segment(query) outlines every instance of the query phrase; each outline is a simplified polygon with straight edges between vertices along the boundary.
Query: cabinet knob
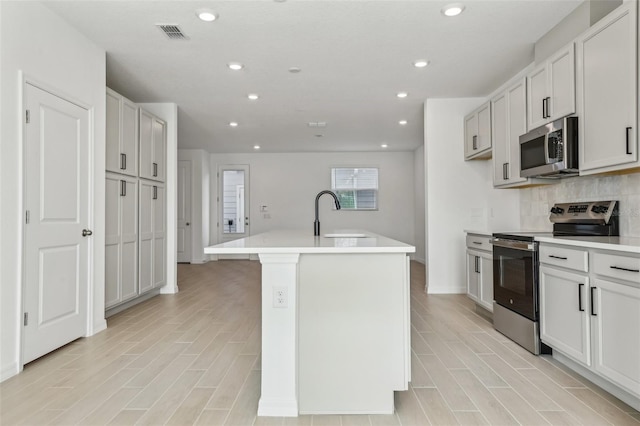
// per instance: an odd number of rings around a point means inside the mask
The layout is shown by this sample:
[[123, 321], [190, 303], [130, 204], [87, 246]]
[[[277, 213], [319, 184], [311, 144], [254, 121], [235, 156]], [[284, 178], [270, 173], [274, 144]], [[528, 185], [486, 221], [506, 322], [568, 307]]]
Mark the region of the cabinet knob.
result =
[[83, 229], [82, 231], [82, 235], [83, 237], [90, 236], [92, 235], [92, 231], [87, 229]]
[[186, 222], [185, 226], [189, 226], [191, 224], [188, 222]]

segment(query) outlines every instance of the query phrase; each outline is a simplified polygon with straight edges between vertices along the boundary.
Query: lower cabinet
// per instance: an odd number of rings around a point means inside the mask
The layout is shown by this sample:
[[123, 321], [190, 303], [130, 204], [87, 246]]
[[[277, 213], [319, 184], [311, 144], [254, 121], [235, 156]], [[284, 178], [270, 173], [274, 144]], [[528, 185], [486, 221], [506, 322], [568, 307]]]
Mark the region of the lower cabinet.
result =
[[[491, 247], [490, 242], [491, 237], [469, 234], [467, 237], [467, 243], [468, 247], [466, 252], [467, 262], [466, 274], [467, 280], [467, 295], [479, 305], [491, 312], [493, 311], [493, 259], [492, 252], [484, 249]], [[473, 248], [476, 244], [480, 249]]]
[[139, 221], [140, 227], [139, 236], [139, 292], [142, 294], [156, 288], [163, 286], [166, 282], [165, 272], [166, 268], [166, 220], [165, 216], [166, 206], [165, 186], [161, 183], [140, 179], [139, 184]]
[[[580, 271], [544, 263], [546, 258], [541, 255], [540, 278], [540, 306], [541, 340], [558, 352], [573, 360], [598, 376], [604, 378], [635, 398], [640, 398], [640, 333], [637, 328], [640, 323], [640, 255], [604, 250], [583, 249], [588, 258], [588, 271]], [[549, 254], [550, 259], [568, 259], [567, 253], [576, 249], [548, 244], [541, 245], [541, 251]]]
[[541, 327], [540, 331], [541, 339], [544, 343], [577, 361], [589, 366], [591, 365], [591, 357], [590, 318], [588, 310], [588, 292], [589, 278], [584, 274], [566, 271], [547, 266], [540, 266], [539, 270]]
[[105, 307], [108, 309], [136, 297], [138, 293], [138, 186], [136, 178], [110, 173], [106, 173], [106, 213], [105, 236]]

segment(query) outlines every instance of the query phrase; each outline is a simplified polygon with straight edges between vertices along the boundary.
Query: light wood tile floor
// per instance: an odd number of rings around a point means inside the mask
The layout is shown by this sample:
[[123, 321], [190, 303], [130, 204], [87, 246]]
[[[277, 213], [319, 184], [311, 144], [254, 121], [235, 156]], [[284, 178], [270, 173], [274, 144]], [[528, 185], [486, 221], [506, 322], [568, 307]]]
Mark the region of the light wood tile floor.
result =
[[82, 424], [207, 425], [371, 425], [548, 425], [640, 425], [639, 413], [548, 357], [535, 357], [493, 330], [491, 324], [474, 312], [474, 306], [465, 295], [425, 295], [424, 290], [424, 267], [412, 262], [412, 386], [407, 392], [396, 392], [396, 414], [385, 416], [303, 416], [296, 418], [256, 418], [260, 384], [260, 263], [238, 260], [213, 262], [203, 265], [178, 265], [180, 294], [156, 297], [109, 319], [107, 330], [93, 337], [78, 340], [26, 366], [24, 372], [0, 384], [0, 424], [6, 425]]

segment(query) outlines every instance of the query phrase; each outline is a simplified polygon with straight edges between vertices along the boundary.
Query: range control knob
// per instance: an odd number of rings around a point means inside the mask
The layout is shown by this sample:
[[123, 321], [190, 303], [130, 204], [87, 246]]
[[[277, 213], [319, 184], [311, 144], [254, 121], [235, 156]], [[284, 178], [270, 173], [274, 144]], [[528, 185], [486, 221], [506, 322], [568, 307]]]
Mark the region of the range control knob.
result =
[[551, 213], [554, 214], [560, 214], [564, 213], [564, 209], [560, 207], [552, 207], [551, 209]]

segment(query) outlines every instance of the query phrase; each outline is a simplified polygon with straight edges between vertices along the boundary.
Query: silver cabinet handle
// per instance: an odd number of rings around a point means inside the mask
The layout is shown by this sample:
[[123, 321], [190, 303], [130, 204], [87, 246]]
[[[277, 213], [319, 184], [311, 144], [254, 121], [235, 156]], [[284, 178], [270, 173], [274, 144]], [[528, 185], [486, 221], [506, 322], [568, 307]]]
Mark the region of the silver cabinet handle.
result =
[[121, 182], [120, 196], [126, 196], [126, 181], [124, 180], [119, 181]]
[[153, 194], [152, 199], [157, 199], [157, 186], [154, 185], [153, 188]]
[[121, 163], [120, 168], [122, 170], [126, 170], [126, 155], [125, 153], [121, 153], [120, 156]]
[[477, 135], [474, 135], [472, 139], [472, 146], [473, 150], [476, 150], [477, 148]]
[[157, 163], [152, 163], [153, 165], [153, 176], [156, 177], [158, 176], [158, 167]]
[[90, 236], [92, 235], [92, 231], [87, 229], [83, 229], [82, 231], [82, 235], [83, 237]]

